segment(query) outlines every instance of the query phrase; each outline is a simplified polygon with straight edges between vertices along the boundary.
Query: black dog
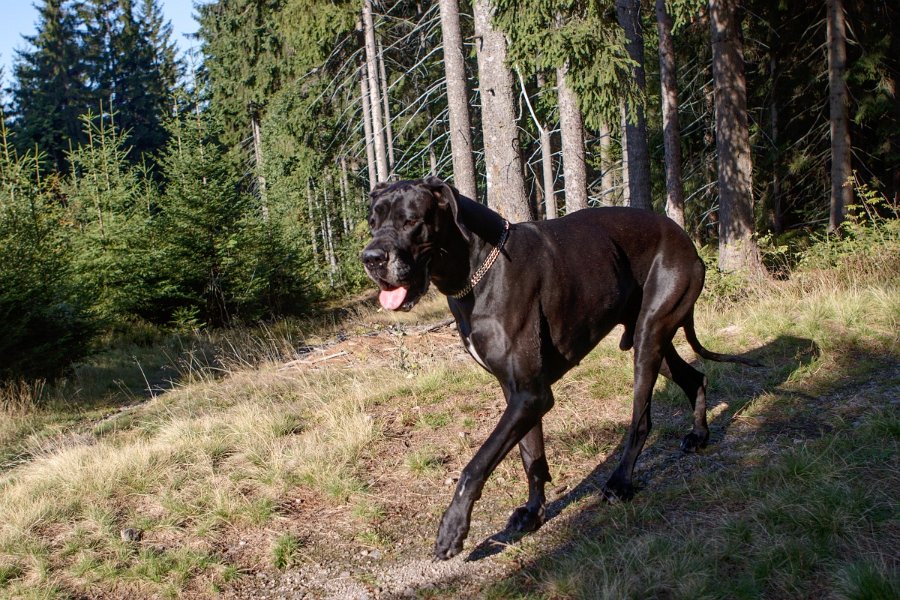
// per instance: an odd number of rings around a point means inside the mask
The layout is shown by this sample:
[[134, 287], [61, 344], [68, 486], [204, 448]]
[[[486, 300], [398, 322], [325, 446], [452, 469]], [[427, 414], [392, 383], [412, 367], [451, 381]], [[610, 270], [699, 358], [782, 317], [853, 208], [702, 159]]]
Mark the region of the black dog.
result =
[[509, 225], [500, 215], [459, 193], [436, 177], [378, 185], [371, 195], [370, 229], [374, 238], [361, 254], [369, 276], [381, 287], [380, 303], [389, 310], [410, 310], [432, 283], [446, 296], [466, 350], [500, 382], [508, 404], [497, 426], [461, 474], [453, 498], [441, 521], [435, 548], [436, 558], [447, 559], [460, 552], [469, 529], [471, 512], [487, 478], [508, 452], [518, 443], [529, 484], [528, 502], [511, 514], [509, 529], [530, 532], [544, 524], [545, 484], [551, 480], [543, 446], [542, 417], [554, 404], [550, 386], [575, 365], [618, 324], [625, 326], [620, 349], [634, 348], [634, 412], [620, 463], [605, 485], [606, 498], [629, 498], [632, 494], [632, 472], [651, 427], [650, 404], [652, 389], [660, 371], [683, 389], [693, 405], [693, 427], [680, 444], [687, 453], [705, 445], [709, 436], [706, 415], [706, 377], [678, 356], [671, 340], [680, 326], [693, 350], [706, 359], [755, 364], [743, 358], [710, 352], [701, 346], [694, 331], [693, 308], [704, 284], [705, 268], [688, 236], [671, 220], [646, 211], [628, 208], [592, 208], [558, 219]]

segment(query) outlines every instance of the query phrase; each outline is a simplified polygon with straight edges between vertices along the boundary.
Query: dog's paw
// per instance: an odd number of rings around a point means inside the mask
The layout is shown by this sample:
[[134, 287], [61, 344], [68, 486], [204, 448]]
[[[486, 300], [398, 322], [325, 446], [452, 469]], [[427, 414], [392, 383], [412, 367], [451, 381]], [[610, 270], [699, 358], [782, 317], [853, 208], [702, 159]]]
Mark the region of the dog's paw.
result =
[[544, 524], [545, 518], [543, 509], [534, 510], [525, 505], [514, 510], [508, 521], [506, 528], [507, 531], [518, 533], [529, 533], [537, 530]]
[[456, 516], [452, 509], [447, 510], [442, 519], [434, 549], [434, 555], [437, 560], [447, 560], [460, 553], [463, 547], [463, 542], [468, 534], [469, 526], [467, 519]]
[[601, 487], [601, 493], [604, 500], [610, 504], [616, 504], [620, 502], [628, 501], [632, 499], [634, 495], [634, 486], [629, 482], [625, 482], [611, 478]]
[[680, 444], [680, 449], [686, 453], [692, 453], [698, 450], [706, 447], [708, 441], [709, 435], [702, 436], [692, 431], [683, 438]]

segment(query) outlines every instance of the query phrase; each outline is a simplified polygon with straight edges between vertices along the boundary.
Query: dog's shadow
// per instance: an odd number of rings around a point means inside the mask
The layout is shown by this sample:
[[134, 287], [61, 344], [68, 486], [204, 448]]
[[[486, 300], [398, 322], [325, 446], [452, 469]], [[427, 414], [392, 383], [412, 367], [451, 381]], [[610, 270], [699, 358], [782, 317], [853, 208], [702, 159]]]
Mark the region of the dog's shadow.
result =
[[[710, 446], [722, 441], [734, 419], [754, 398], [764, 393], [775, 391], [798, 369], [812, 362], [819, 354], [818, 346], [811, 340], [789, 336], [782, 336], [742, 356], [767, 365], [759, 369], [735, 364], [699, 363], [699, 370], [706, 371], [710, 381], [708, 412], [727, 401], [727, 408], [710, 421]], [[569, 506], [587, 497], [595, 497], [598, 503], [603, 502], [602, 486], [617, 464], [624, 442], [624, 436], [616, 450], [611, 453], [574, 487], [547, 505], [545, 516], [547, 522], [557, 517]], [[677, 450], [677, 443], [671, 448], [657, 448], [670, 442], [666, 439], [647, 443], [635, 468], [635, 493], [653, 493], [649, 486], [660, 469], [641, 470], [649, 455], [669, 452], [669, 457], [664, 459], [664, 463], [680, 458], [681, 452]], [[499, 553], [528, 534], [504, 528], [480, 542], [464, 560], [477, 561]], [[742, 384], [736, 389], [722, 390], [716, 388], [714, 371], [724, 374], [726, 370], [740, 371]], [[680, 400], [688, 404], [683, 394], [671, 380], [665, 379], [663, 394], [680, 395]], [[688, 427], [690, 422], [684, 422], [684, 428]]]

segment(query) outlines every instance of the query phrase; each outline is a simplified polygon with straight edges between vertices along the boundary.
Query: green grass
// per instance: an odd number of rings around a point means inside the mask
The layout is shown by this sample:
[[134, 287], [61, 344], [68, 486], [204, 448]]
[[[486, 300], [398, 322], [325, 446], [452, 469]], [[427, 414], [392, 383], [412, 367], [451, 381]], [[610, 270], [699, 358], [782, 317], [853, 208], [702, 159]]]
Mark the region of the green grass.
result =
[[[897, 498], [900, 493], [900, 476], [889, 464], [896, 459], [900, 437], [896, 412], [878, 412], [865, 417], [862, 422], [790, 451], [771, 465], [710, 479], [703, 475], [666, 494], [648, 493], [628, 505], [603, 508], [572, 540], [528, 564], [520, 575], [493, 587], [490, 596], [497, 598], [539, 597], [594, 598], [788, 598], [821, 596], [828, 590], [841, 590], [841, 598], [897, 598], [900, 591], [894, 548], [878, 544], [897, 526]], [[672, 506], [673, 497], [692, 500], [689, 507]]]
[[296, 564], [299, 559], [303, 545], [302, 540], [293, 534], [287, 533], [278, 536], [273, 542], [271, 550], [271, 560], [274, 567], [279, 570], [284, 570]]
[[[279, 368], [303, 337], [295, 325], [185, 338], [162, 336], [137, 343], [127, 340], [77, 369], [69, 380], [51, 388], [17, 390], [43, 400], [20, 403], [0, 421], [0, 596], [33, 598], [81, 596], [115, 591], [136, 596], [213, 596], [255, 569], [289, 570], [329, 552], [297, 528], [314, 521], [337, 531], [342, 542], [427, 556], [434, 523], [447, 499], [438, 479], [458, 469], [493, 423], [503, 401], [493, 380], [473, 365], [415, 355], [414, 339], [401, 339], [405, 353], [396, 365], [283, 373]], [[751, 351], [769, 367], [762, 370], [704, 362], [710, 381], [710, 421], [718, 440], [684, 473], [655, 475], [630, 504], [600, 507], [591, 495], [565, 507], [557, 532], [527, 536], [500, 556], [518, 572], [489, 585], [456, 581], [421, 590], [421, 595], [508, 598], [793, 598], [798, 597], [893, 598], [897, 595], [898, 437], [896, 397], [900, 375], [900, 299], [896, 276], [850, 276], [838, 269], [799, 273], [793, 281], [764, 283], [734, 304], [705, 297], [697, 307], [698, 334], [706, 347], [723, 352]], [[544, 424], [554, 481], [572, 485], [616, 449], [627, 426], [631, 397], [631, 355], [617, 351], [617, 338], [606, 341], [555, 387], [556, 405]], [[690, 421], [690, 410], [679, 388], [660, 378], [654, 399], [654, 429], [637, 474], [662, 470]], [[519, 503], [525, 488], [517, 456], [509, 458], [488, 483], [479, 519]], [[416, 316], [359, 313], [348, 329], [385, 328], [392, 322], [411, 323]], [[140, 391], [164, 372], [176, 381], [172, 389], [150, 398]], [[254, 551], [234, 559], [220, 550], [247, 536]], [[442, 317], [437, 300], [427, 301], [421, 319]], [[122, 542], [124, 527], [144, 532], [140, 542]], [[305, 498], [317, 508], [311, 513], [297, 509]], [[732, 456], [716, 453], [728, 443], [734, 444]], [[412, 510], [395, 500], [408, 492]], [[373, 465], [394, 465], [375, 476]], [[332, 322], [319, 336], [342, 326]], [[413, 525], [430, 530], [425, 538]]]

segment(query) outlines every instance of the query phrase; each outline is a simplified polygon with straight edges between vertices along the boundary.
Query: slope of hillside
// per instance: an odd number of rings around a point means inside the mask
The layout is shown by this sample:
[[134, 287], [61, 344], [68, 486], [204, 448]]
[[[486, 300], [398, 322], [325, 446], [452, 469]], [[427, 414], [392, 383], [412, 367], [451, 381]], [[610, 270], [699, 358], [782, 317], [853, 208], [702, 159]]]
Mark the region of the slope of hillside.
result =
[[[719, 351], [749, 352], [767, 368], [704, 363], [710, 382], [711, 445], [696, 455], [680, 454], [677, 442], [691, 420], [682, 392], [661, 379], [654, 397], [654, 428], [637, 468], [639, 491], [633, 502], [611, 506], [600, 502], [596, 489], [611, 471], [630, 416], [631, 354], [618, 352], [615, 332], [555, 388], [557, 405], [545, 420], [552, 482], [548, 523], [536, 533], [514, 540], [502, 532], [508, 514], [525, 499], [526, 489], [517, 455], [506, 458], [486, 486], [463, 555], [445, 563], [430, 562], [433, 535], [458, 473], [496, 422], [504, 403], [499, 387], [464, 354], [440, 298], [432, 298], [411, 316], [362, 311], [322, 340], [271, 341], [266, 360], [250, 359], [232, 342], [212, 366], [197, 360], [174, 387], [101, 420], [91, 417], [48, 438], [0, 474], [0, 592], [9, 597], [343, 597], [610, 597], [897, 597], [898, 588], [898, 403], [900, 385], [900, 296], [896, 272], [856, 278], [814, 271], [787, 282], [773, 282], [733, 303], [706, 299], [698, 306], [698, 333], [706, 346]], [[692, 356], [679, 335], [684, 356]]]

